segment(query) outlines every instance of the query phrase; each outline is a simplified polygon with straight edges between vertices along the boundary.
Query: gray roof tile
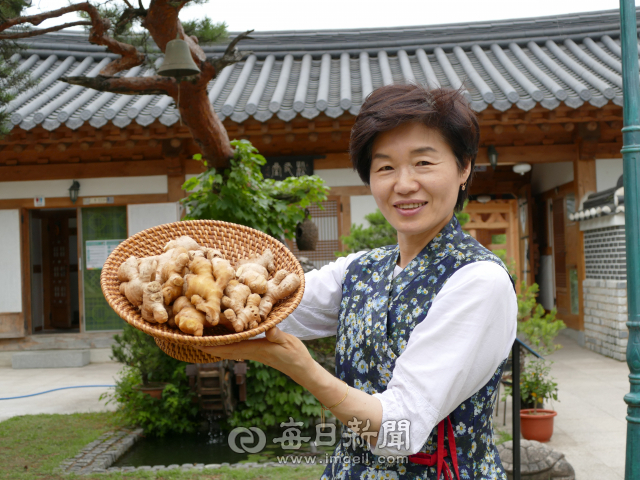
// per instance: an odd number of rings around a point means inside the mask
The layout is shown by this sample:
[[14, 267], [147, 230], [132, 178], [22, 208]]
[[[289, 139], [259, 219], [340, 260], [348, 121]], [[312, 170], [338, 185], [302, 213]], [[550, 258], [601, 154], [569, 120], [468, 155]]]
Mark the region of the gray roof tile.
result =
[[[514, 105], [526, 111], [538, 104], [551, 110], [563, 103], [576, 109], [586, 101], [599, 107], [609, 102], [622, 105], [621, 57], [617, 11], [510, 21], [382, 29], [336, 30], [310, 32], [257, 32], [242, 46], [255, 52], [238, 64], [227, 67], [210, 83], [208, 96], [220, 117], [242, 122], [251, 117], [264, 122], [274, 115], [287, 122], [299, 115], [310, 120], [323, 113], [334, 119], [346, 112], [357, 115], [364, 99], [375, 88], [392, 83], [417, 83], [461, 89], [476, 111], [482, 111], [490, 105], [499, 110], [507, 110]], [[94, 77], [112, 56], [101, 47], [90, 45], [83, 34], [57, 33], [25, 40], [32, 48], [15, 57], [21, 70], [40, 80], [37, 86], [18, 95], [8, 106], [12, 124], [28, 130], [39, 124], [51, 131], [63, 124], [74, 130], [86, 122], [98, 128], [109, 123], [122, 127], [134, 122], [145, 127], [157, 119], [167, 126], [180, 121], [173, 99], [167, 96], [129, 96], [99, 92], [59, 82], [59, 77], [84, 73]], [[220, 55], [225, 45], [203, 47], [209, 55]], [[137, 66], [124, 75], [137, 76], [143, 68]]]

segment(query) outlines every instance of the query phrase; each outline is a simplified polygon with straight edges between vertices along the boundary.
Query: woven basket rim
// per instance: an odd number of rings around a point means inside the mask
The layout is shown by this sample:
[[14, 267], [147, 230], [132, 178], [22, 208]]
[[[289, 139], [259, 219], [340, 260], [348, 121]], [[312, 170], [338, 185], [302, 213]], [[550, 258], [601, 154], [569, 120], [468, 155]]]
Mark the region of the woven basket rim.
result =
[[[186, 220], [155, 226], [137, 233], [129, 237], [118, 245], [109, 255], [102, 269], [100, 277], [100, 283], [103, 294], [109, 305], [122, 319], [134, 327], [154, 337], [163, 339], [170, 342], [194, 346], [212, 346], [230, 344], [251, 338], [264, 332], [278, 324], [292, 313], [301, 301], [305, 287], [305, 280], [304, 271], [298, 260], [288, 247], [276, 239], [261, 231], [242, 225], [216, 220]], [[260, 238], [267, 244], [265, 248], [271, 249], [275, 257], [279, 254], [287, 256], [297, 268], [295, 272], [299, 275], [301, 282], [297, 290], [290, 296], [277, 303], [292, 300], [277, 312], [270, 313], [266, 320], [259, 324], [256, 328], [237, 333], [230, 333], [221, 335], [195, 336], [186, 334], [177, 329], [170, 331], [163, 330], [156, 324], [149, 323], [142, 319], [139, 311], [131, 309], [131, 303], [117, 288], [115, 292], [109, 288], [109, 276], [116, 274], [122, 262], [117, 260], [120, 256], [127, 258], [132, 255], [129, 250], [139, 242], [155, 232], [177, 229], [177, 225], [183, 227], [205, 227], [242, 231]], [[177, 238], [186, 233], [177, 231], [171, 239]], [[203, 245], [199, 242], [202, 246], [216, 248], [216, 245]], [[233, 265], [235, 260], [230, 259]]]

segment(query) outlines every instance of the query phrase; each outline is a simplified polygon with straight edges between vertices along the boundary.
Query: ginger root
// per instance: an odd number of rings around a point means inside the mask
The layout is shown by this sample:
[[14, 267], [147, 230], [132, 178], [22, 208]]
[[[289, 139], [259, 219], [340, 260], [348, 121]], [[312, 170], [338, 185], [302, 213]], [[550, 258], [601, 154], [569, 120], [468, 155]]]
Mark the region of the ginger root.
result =
[[243, 332], [248, 323], [242, 313], [247, 303], [247, 298], [251, 295], [251, 291], [249, 287], [235, 280], [231, 280], [225, 289], [222, 304], [226, 309], [223, 313], [226, 318], [236, 332]]
[[175, 324], [182, 332], [196, 336], [203, 336], [204, 328], [206, 324], [205, 314], [199, 311], [194, 307], [186, 296], [181, 296], [173, 303], [173, 310], [175, 314]]
[[257, 264], [263, 266], [269, 273], [273, 273], [275, 270], [274, 256], [271, 250], [267, 248], [262, 255], [257, 255], [250, 258], [238, 261], [237, 266], [240, 266], [246, 264]]
[[143, 290], [146, 284], [154, 280], [157, 266], [157, 261], [153, 257], [138, 259], [131, 255], [121, 266], [118, 271], [118, 276], [121, 282], [119, 289], [135, 307], [140, 307], [143, 303]]
[[146, 284], [143, 289], [143, 301], [141, 311], [141, 315], [143, 319], [151, 323], [166, 323], [168, 320], [168, 313], [164, 305], [162, 293], [162, 287], [160, 283], [156, 281], [153, 281]]
[[273, 279], [269, 280], [267, 286], [267, 291], [260, 301], [259, 310], [260, 318], [264, 321], [272, 309], [274, 304], [279, 300], [286, 297], [295, 291], [300, 286], [301, 281], [298, 275], [294, 273], [290, 273], [285, 270], [279, 270], [275, 275]]
[[120, 291], [135, 306], [139, 308], [143, 319], [151, 323], [166, 323], [169, 327], [177, 328], [184, 333], [196, 336], [203, 336], [206, 327], [221, 324], [236, 333], [255, 328], [267, 318], [275, 303], [293, 293], [301, 284], [300, 276], [281, 270], [276, 272], [274, 256], [271, 250], [267, 249], [260, 255], [238, 261], [235, 270], [219, 249], [201, 246], [191, 237], [183, 236], [167, 243], [161, 255], [143, 258], [129, 257], [119, 268]]
[[188, 236], [182, 236], [170, 241], [165, 245], [164, 250], [166, 252], [177, 247], [181, 247], [189, 251], [195, 250], [199, 250], [202, 248], [195, 240]]
[[[225, 317], [232, 325], [236, 332], [240, 332], [257, 327], [260, 322], [259, 307], [261, 299], [260, 295], [256, 294], [250, 294], [246, 299], [246, 306], [229, 297], [223, 297], [223, 305], [229, 308], [223, 312]], [[241, 283], [237, 285], [247, 287]]]
[[184, 287], [185, 295], [197, 309], [205, 313], [207, 322], [213, 326], [217, 325], [220, 319], [220, 304], [224, 290], [231, 279], [235, 278], [235, 273], [229, 262], [221, 258], [215, 258], [210, 261], [201, 256], [194, 256], [189, 265], [189, 269], [192, 273], [185, 276], [185, 283]]
[[162, 284], [162, 291], [165, 304], [169, 305], [177, 298], [182, 295], [183, 291], [184, 278], [186, 267], [189, 261], [189, 256], [186, 249], [182, 247], [176, 247], [166, 252], [158, 257], [158, 265], [156, 273], [156, 280]]

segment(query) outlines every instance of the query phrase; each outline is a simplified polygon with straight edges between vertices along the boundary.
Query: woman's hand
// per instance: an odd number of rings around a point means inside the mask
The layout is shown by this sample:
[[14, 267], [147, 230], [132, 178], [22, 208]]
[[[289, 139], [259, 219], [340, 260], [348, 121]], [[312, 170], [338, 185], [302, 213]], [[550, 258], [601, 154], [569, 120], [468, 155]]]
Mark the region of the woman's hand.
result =
[[257, 361], [276, 369], [287, 375], [299, 384], [304, 385], [303, 379], [318, 365], [313, 359], [305, 345], [297, 338], [275, 327], [265, 331], [265, 339], [247, 340], [228, 345], [211, 347], [196, 347], [208, 354], [225, 359], [237, 359]]

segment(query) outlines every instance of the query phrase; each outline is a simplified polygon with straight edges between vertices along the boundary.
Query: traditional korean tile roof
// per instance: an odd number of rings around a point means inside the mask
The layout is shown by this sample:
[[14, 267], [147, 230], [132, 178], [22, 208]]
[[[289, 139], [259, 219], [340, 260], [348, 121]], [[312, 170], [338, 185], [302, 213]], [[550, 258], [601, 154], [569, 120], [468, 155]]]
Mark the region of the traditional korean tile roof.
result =
[[615, 187], [603, 190], [599, 192], [589, 194], [578, 211], [569, 214], [570, 221], [581, 221], [603, 216], [613, 215], [625, 212], [624, 198], [623, 176], [620, 176]]
[[[263, 123], [274, 116], [287, 122], [298, 116], [312, 119], [323, 113], [335, 119], [346, 112], [357, 114], [364, 99], [374, 88], [393, 83], [416, 82], [433, 86], [463, 88], [472, 108], [479, 112], [491, 106], [503, 112], [514, 105], [528, 111], [538, 105], [551, 110], [563, 103], [575, 109], [587, 102], [599, 108], [610, 102], [622, 106], [621, 50], [619, 42], [619, 12], [612, 11], [505, 21], [415, 27], [344, 30], [257, 32], [241, 44], [242, 49], [254, 52], [241, 62], [225, 68], [209, 86], [209, 98], [219, 116], [240, 123], [252, 117]], [[178, 122], [173, 100], [162, 95], [131, 96], [100, 92], [59, 82], [61, 76], [84, 75], [95, 76], [114, 55], [88, 43], [84, 34], [58, 33], [27, 39], [30, 49], [15, 57], [21, 70], [27, 70], [40, 81], [34, 89], [19, 94], [8, 106], [12, 125], [28, 130], [40, 125], [49, 131], [64, 125], [74, 130], [87, 123], [98, 129], [109, 122], [122, 128], [134, 122], [145, 127], [157, 120], [168, 126]], [[152, 69], [137, 67], [124, 74], [130, 76], [155, 74]], [[219, 56], [225, 48], [223, 44], [204, 48], [208, 55]]]

